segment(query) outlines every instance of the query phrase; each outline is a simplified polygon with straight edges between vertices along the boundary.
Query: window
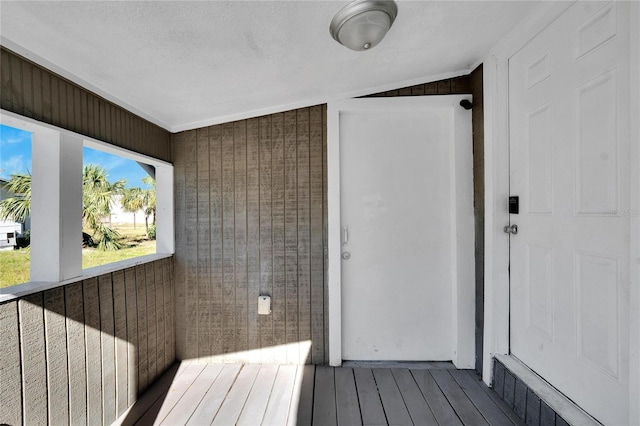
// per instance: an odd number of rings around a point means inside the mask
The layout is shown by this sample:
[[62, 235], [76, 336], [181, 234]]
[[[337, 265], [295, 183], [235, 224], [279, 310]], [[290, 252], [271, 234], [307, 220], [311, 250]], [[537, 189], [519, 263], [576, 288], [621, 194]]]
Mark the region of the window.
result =
[[86, 268], [155, 253], [156, 209], [155, 167], [150, 165], [84, 145], [83, 151], [83, 231], [82, 267]]
[[[53, 283], [107, 272], [105, 264], [117, 262], [112, 268], [121, 269], [134, 264], [143, 256], [165, 256], [173, 253], [173, 166], [168, 163], [123, 149], [2, 110], [0, 114], [0, 123], [31, 135], [30, 228], [30, 272], [28, 276], [15, 280], [9, 286], [27, 281]], [[104, 247], [114, 242], [127, 248], [114, 256], [109, 250], [103, 250], [99, 259], [91, 259], [83, 254], [95, 249], [101, 242]], [[122, 208], [124, 196], [140, 195], [144, 199], [140, 209], [135, 209], [130, 205]], [[116, 231], [130, 227], [136, 235], [128, 236], [110, 234], [104, 237], [105, 226]], [[104, 184], [114, 190], [91, 193], [89, 181], [96, 185]], [[0, 245], [12, 233], [19, 234], [18, 230], [0, 230]], [[33, 290], [35, 282], [28, 287]], [[83, 250], [83, 243], [88, 247]]]

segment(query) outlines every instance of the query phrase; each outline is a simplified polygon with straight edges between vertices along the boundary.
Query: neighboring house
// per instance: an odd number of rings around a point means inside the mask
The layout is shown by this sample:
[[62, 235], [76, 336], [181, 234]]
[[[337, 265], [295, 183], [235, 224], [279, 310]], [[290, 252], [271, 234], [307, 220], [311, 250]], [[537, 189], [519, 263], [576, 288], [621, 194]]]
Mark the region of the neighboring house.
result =
[[[137, 228], [138, 227], [144, 228], [145, 224], [145, 216], [143, 211], [139, 210], [134, 213], [124, 211], [121, 204], [122, 195], [113, 195], [111, 203], [111, 214], [109, 218], [105, 218], [104, 221], [114, 225], [118, 224], [123, 225], [132, 225]], [[151, 220], [150, 216], [149, 220]]]
[[12, 250], [17, 244], [17, 238], [22, 232], [22, 224], [17, 222], [4, 221], [0, 221], [0, 250]]
[[[24, 223], [17, 222], [9, 220], [0, 220], [0, 250], [11, 250], [17, 245], [17, 239], [21, 234], [29, 229], [30, 221], [28, 217], [26, 222]], [[13, 195], [7, 188], [8, 181], [0, 179], [0, 200], [8, 198]]]

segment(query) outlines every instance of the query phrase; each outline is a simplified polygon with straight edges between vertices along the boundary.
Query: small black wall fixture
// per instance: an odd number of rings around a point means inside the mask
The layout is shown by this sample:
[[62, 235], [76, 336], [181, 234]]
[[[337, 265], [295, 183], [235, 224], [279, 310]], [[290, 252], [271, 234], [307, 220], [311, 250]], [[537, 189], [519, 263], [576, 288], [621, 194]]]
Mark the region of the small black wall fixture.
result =
[[472, 102], [466, 99], [460, 101], [460, 106], [461, 106], [466, 110], [468, 110], [472, 109], [473, 105]]

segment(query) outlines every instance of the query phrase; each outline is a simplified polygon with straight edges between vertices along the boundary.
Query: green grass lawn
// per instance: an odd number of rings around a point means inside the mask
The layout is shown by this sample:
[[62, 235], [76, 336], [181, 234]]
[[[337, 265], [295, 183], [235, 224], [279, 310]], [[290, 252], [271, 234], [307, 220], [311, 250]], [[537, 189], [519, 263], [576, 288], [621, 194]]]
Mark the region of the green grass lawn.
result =
[[[144, 225], [139, 225], [135, 228], [132, 226], [121, 226], [113, 227], [123, 236], [120, 241], [123, 245], [122, 249], [115, 251], [102, 251], [91, 248], [86, 248], [82, 249], [82, 268], [88, 268], [144, 255], [155, 253], [155, 241], [151, 241], [147, 239]], [[22, 283], [29, 281], [30, 255], [29, 249], [0, 251], [0, 288]]]
[[21, 249], [19, 250], [6, 250], [0, 251], [0, 288], [29, 281], [30, 252], [29, 249]]

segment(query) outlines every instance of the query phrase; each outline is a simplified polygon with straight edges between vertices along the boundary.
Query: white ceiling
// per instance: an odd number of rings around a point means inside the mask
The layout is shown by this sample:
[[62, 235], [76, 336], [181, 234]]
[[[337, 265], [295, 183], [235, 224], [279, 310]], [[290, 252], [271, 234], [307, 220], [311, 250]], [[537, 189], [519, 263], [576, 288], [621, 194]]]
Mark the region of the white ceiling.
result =
[[398, 17], [383, 43], [370, 51], [354, 52], [336, 43], [328, 32], [332, 16], [349, 1], [113, 1], [73, 1], [69, 2], [0, 1], [0, 34], [3, 45], [173, 132], [371, 93], [468, 73], [500, 40], [537, 8], [538, 1], [398, 1]]

